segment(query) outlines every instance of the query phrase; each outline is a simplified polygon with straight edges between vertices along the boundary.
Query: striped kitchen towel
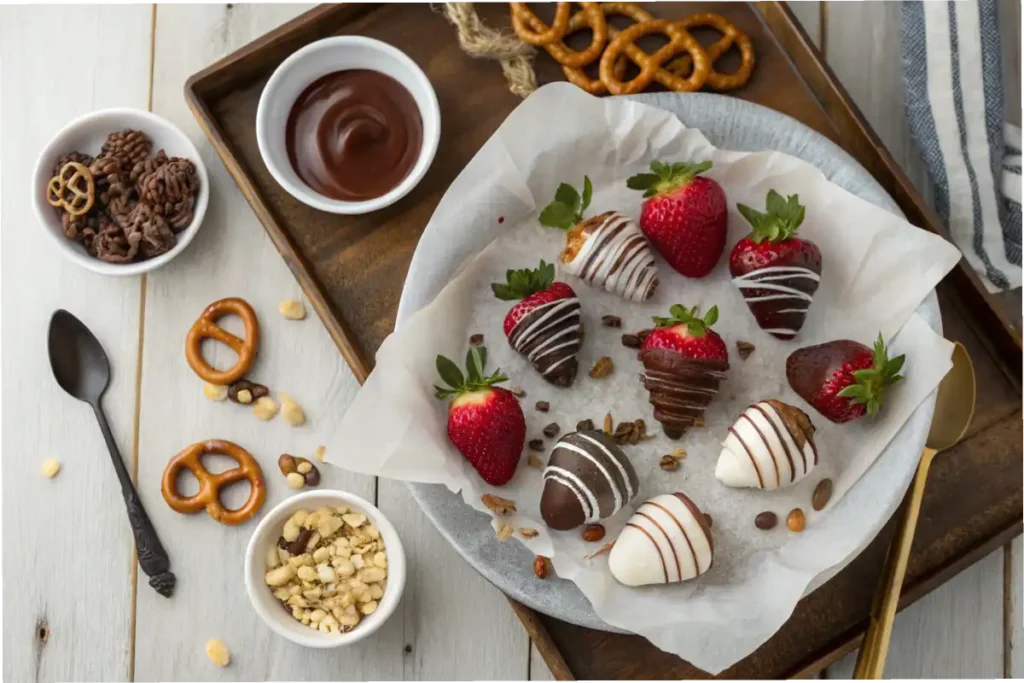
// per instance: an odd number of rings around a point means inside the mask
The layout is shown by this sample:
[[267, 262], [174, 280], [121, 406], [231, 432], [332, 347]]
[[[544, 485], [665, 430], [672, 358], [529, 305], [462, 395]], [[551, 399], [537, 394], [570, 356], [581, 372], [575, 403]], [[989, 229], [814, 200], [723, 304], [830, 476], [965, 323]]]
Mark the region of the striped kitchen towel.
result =
[[1001, 70], [1001, 50], [996, 0], [934, 1], [906, 0], [902, 6], [902, 54], [908, 119], [934, 188], [935, 210], [947, 225], [953, 240], [992, 292], [1021, 287], [1021, 129], [1004, 122], [1004, 94]]

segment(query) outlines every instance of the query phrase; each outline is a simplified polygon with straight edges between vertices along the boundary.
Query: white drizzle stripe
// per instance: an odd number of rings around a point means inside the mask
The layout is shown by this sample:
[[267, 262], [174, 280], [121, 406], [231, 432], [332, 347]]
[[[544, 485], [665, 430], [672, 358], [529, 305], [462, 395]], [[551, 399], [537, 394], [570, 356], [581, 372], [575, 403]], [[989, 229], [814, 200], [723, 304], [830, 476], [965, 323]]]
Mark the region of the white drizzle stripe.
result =
[[[759, 296], [748, 296], [744, 294], [744, 298], [748, 302], [791, 299], [798, 298], [791, 294], [774, 294]], [[807, 299], [805, 294], [804, 296], [802, 292], [800, 298], [808, 301], [808, 306], [811, 299]]]
[[[800, 481], [815, 467], [813, 439], [808, 437], [803, 448], [798, 445], [795, 437], [778, 411], [770, 402], [763, 401], [747, 408], [740, 416], [722, 444], [724, 448], [716, 468], [716, 477], [730, 486], [746, 486], [771, 490]], [[773, 478], [760, 476], [770, 463], [782, 475], [781, 469], [789, 472], [788, 482], [784, 477], [778, 482]]]
[[590, 233], [573, 260], [564, 266], [568, 273], [579, 277], [594, 286], [601, 287], [626, 299], [639, 302], [645, 300], [653, 280], [657, 277], [654, 257], [643, 234], [632, 220], [615, 212], [609, 212], [595, 230]]
[[820, 280], [820, 275], [809, 269], [801, 266], [770, 266], [761, 269], [757, 269], [739, 277], [736, 279], [741, 279], [748, 278], [753, 279], [762, 274], [766, 274], [770, 275], [788, 273], [796, 273], [803, 277], [807, 277], [814, 280]]
[[596, 498], [590, 490], [576, 475], [560, 467], [548, 466], [545, 471], [543, 477], [545, 481], [549, 479], [570, 489], [580, 501], [581, 509], [585, 514], [585, 522], [592, 522], [599, 519], [599, 506]]
[[[760, 281], [754, 282], [743, 282], [738, 279], [733, 281], [739, 289], [760, 289], [772, 291], [785, 292], [789, 296], [783, 298], [800, 298], [810, 302], [814, 297], [804, 292], [789, 286], [770, 283], [765, 283]], [[764, 297], [745, 297], [748, 301], [754, 301], [762, 299]]]
[[[581, 320], [581, 308], [577, 296], [548, 302], [536, 308], [518, 322], [510, 333], [510, 340], [515, 350], [521, 353], [546, 332], [553, 329], [574, 318]], [[530, 362], [537, 365], [545, 356], [549, 356], [564, 348], [580, 344], [579, 334], [580, 324], [567, 327], [539, 343], [527, 356]], [[567, 357], [559, 359], [540, 372], [547, 376], [563, 362], [574, 354], [570, 353]], [[560, 344], [556, 343], [567, 335], [569, 340]], [[523, 327], [526, 320], [531, 321], [527, 327]], [[564, 309], [568, 309], [564, 315], [559, 316]], [[542, 315], [535, 316], [542, 311]], [[531, 320], [531, 316], [537, 317]]]
[[563, 440], [556, 444], [555, 449], [565, 449], [576, 453], [590, 461], [604, 476], [614, 496], [614, 508], [613, 512], [619, 510], [623, 505], [622, 493], [611, 474], [594, 456], [585, 450], [585, 449]]
[[636, 492], [633, 488], [628, 472], [625, 466], [616, 455], [597, 440], [583, 433], [577, 433], [579, 437], [596, 445], [603, 451], [616, 466], [619, 470], [626, 487], [626, 502], [632, 499]]

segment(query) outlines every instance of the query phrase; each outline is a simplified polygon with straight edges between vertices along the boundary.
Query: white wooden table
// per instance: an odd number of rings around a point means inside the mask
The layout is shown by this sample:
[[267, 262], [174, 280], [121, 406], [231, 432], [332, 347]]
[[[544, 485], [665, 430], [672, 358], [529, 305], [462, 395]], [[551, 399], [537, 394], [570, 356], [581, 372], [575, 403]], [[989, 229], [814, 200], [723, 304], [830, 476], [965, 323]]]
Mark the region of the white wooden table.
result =
[[[4, 179], [0, 218], [3, 432], [3, 676], [8, 681], [99, 680], [548, 679], [549, 673], [499, 592], [472, 571], [424, 519], [402, 485], [328, 470], [324, 482], [375, 500], [396, 524], [407, 546], [411, 570], [402, 606], [376, 638], [352, 649], [330, 652], [306, 651], [270, 634], [251, 610], [241, 582], [241, 559], [251, 526], [235, 529], [171, 512], [159, 495], [158, 480], [169, 455], [199, 438], [222, 436], [260, 445], [266, 477], [276, 477], [275, 454], [286, 451], [309, 455], [319, 442], [344, 447], [331, 431], [332, 416], [349, 402], [358, 386], [317, 320], [285, 324], [274, 311], [279, 300], [299, 294], [290, 274], [186, 108], [181, 89], [188, 75], [304, 10], [302, 5], [0, 7], [0, 175]], [[188, 251], [168, 267], [144, 278], [116, 279], [95, 276], [60, 259], [37, 228], [30, 204], [30, 176], [37, 153], [60, 126], [86, 112], [117, 105], [149, 109], [177, 123], [196, 143], [211, 174], [212, 196], [204, 227]], [[984, 559], [898, 617], [887, 672], [891, 676], [1024, 676], [1021, 591], [1022, 551], [1019, 540]], [[51, 378], [44, 349], [47, 320], [55, 308], [68, 308], [95, 330], [115, 366], [105, 405], [125, 458], [137, 476], [141, 495], [170, 555], [180, 584], [173, 600], [158, 597], [138, 575], [119, 490], [90, 410], [62, 393]], [[258, 308], [266, 335], [259, 371], [308, 407], [310, 428], [288, 432], [279, 420], [265, 425], [207, 400], [183, 360], [182, 338], [193, 318], [212, 299], [241, 294]], [[890, 150], [919, 181], [924, 180], [906, 129], [899, 75], [898, 4], [812, 3], [795, 9]], [[204, 644], [210, 637], [224, 640], [234, 653], [231, 666], [219, 670], [204, 656]], [[1009, 82], [1019, 83], [1020, 35], [1008, 30]], [[64, 470], [52, 481], [38, 475], [42, 460], [60, 458]], [[852, 671], [852, 657], [830, 668], [828, 676], [845, 677]], [[1020, 0], [1002, 0], [1013, 21], [1020, 27]], [[1009, 116], [1020, 122], [1020, 95], [1017, 89]], [[268, 505], [286, 495], [274, 485]]]

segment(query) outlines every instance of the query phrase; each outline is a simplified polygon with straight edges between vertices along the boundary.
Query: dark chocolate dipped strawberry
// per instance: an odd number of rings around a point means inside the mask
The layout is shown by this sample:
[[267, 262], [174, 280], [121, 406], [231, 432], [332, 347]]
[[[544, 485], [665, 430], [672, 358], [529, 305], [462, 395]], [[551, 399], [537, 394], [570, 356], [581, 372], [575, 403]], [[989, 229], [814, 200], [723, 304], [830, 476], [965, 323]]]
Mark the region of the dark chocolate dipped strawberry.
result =
[[506, 283], [492, 283], [492, 290], [497, 298], [507, 301], [519, 300], [506, 316], [502, 326], [512, 348], [527, 358], [538, 372], [549, 382], [557, 386], [568, 387], [573, 383], [578, 370], [577, 355], [582, 345], [583, 331], [580, 301], [571, 287], [563, 282], [554, 282], [555, 266], [541, 261], [538, 269], [508, 270]]
[[786, 366], [787, 378], [793, 390], [825, 417], [836, 423], [843, 423], [860, 417], [865, 414], [875, 415], [881, 407], [887, 389], [903, 378], [899, 373], [905, 362], [905, 355], [889, 359], [883, 338], [880, 333], [872, 349], [853, 340], [837, 340], [796, 350], [787, 359]]
[[566, 232], [566, 246], [559, 257], [566, 271], [594, 287], [602, 288], [627, 300], [640, 302], [648, 299], [654, 294], [659, 282], [654, 255], [646, 238], [632, 219], [613, 211], [584, 219], [583, 215], [591, 202], [592, 188], [590, 180], [585, 176], [582, 194], [570, 185], [563, 183], [557, 188], [555, 199], [540, 213], [539, 222], [544, 226], [557, 228]]
[[647, 337], [638, 356], [644, 366], [643, 383], [650, 393], [650, 402], [654, 408], [654, 418], [662, 424], [664, 432], [670, 439], [677, 439], [703, 415], [706, 408], [717, 393], [720, 383], [729, 367], [727, 347], [721, 337], [710, 328], [718, 319], [718, 308], [713, 305], [701, 319], [696, 307], [689, 309], [677, 304], [670, 307], [670, 318], [653, 317], [657, 327]]
[[777, 338], [785, 340], [793, 339], [804, 324], [809, 306], [819, 285], [821, 270], [821, 252], [814, 243], [795, 236], [804, 218], [806, 208], [799, 203], [797, 194], [784, 198], [774, 190], [769, 190], [766, 199], [766, 212], [762, 213], [742, 204], [737, 204], [737, 208], [752, 226], [752, 232], [737, 243], [730, 254], [729, 265], [734, 284], [739, 288], [760, 327]]

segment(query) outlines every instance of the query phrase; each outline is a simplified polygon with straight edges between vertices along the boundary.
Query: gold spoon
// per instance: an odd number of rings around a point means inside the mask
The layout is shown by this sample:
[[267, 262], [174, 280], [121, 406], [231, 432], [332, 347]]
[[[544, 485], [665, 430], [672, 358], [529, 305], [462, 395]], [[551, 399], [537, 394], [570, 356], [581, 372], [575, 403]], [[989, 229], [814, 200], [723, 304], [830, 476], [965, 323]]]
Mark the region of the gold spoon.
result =
[[933, 421], [912, 486], [910, 497], [898, 522], [896, 531], [888, 551], [879, 586], [872, 608], [868, 628], [858, 656], [854, 672], [855, 679], [878, 679], [882, 678], [894, 621], [930, 466], [936, 454], [957, 444], [967, 430], [973, 416], [976, 396], [975, 377], [972, 362], [964, 346], [956, 341], [952, 356], [952, 367], [939, 385]]

